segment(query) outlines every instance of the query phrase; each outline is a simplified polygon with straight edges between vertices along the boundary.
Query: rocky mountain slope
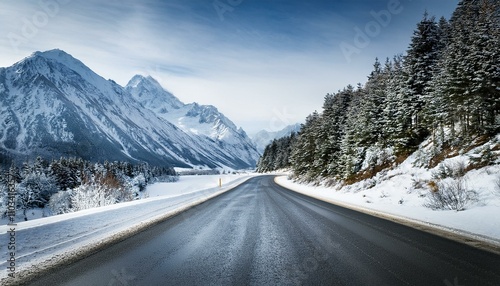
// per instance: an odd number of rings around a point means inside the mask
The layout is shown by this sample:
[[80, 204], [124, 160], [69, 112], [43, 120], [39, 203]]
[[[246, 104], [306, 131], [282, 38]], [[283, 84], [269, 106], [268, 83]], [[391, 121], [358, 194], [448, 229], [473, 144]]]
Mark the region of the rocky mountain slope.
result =
[[[145, 161], [151, 164], [184, 167], [201, 166], [208, 167], [253, 168], [259, 155], [243, 130], [237, 130], [233, 123], [212, 107], [204, 107], [196, 104], [186, 105], [164, 90], [154, 79], [135, 76], [127, 87], [123, 87], [110, 80], [106, 80], [91, 70], [78, 60], [61, 50], [53, 50], [45, 52], [37, 52], [8, 68], [0, 68], [0, 157], [4, 163], [10, 160], [24, 160], [39, 155], [48, 159], [63, 156], [76, 156], [92, 160], [108, 160]], [[189, 128], [183, 128], [183, 118], [191, 118]], [[214, 130], [212, 136], [207, 136], [207, 130]], [[153, 106], [162, 106], [157, 110]]]

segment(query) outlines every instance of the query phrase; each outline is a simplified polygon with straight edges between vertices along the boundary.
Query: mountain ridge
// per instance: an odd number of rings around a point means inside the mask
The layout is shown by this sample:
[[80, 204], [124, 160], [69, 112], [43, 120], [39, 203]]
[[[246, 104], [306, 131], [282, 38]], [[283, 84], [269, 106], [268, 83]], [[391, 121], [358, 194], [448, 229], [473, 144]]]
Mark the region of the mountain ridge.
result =
[[272, 132], [273, 131], [262, 130], [258, 132], [251, 136], [252, 141], [256, 146], [258, 151], [263, 154], [266, 146], [271, 143], [274, 139], [278, 139], [289, 135], [294, 132], [297, 133], [300, 131], [301, 125], [300, 123], [296, 123], [288, 126], [280, 130]]
[[[163, 118], [159, 112], [145, 106], [124, 87], [102, 77], [64, 51], [56, 49], [44, 52], [36, 52], [11, 66], [0, 69], [0, 152], [3, 160], [38, 155], [48, 158], [63, 156], [75, 156], [93, 160], [110, 160], [143, 161], [158, 165], [166, 164], [181, 167], [190, 167], [199, 166], [211, 168], [253, 168], [258, 156], [254, 145], [247, 145], [244, 136], [239, 144], [217, 140], [184, 131], [175, 124]], [[182, 107], [181, 102], [158, 84], [156, 91], [162, 90], [166, 95], [170, 94], [171, 106]], [[149, 83], [153, 85], [156, 80], [150, 77]]]

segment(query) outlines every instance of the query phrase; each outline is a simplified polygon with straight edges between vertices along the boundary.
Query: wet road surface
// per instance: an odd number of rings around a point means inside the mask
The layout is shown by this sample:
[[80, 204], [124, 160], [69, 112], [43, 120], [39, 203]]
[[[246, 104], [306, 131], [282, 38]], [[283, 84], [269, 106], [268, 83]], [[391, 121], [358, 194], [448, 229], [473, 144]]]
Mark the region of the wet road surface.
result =
[[483, 251], [407, 227], [310, 198], [285, 189], [275, 184], [271, 175], [251, 179], [237, 188], [98, 253], [37, 280], [33, 285], [439, 285], [448, 286], [471, 285], [500, 285], [500, 256]]

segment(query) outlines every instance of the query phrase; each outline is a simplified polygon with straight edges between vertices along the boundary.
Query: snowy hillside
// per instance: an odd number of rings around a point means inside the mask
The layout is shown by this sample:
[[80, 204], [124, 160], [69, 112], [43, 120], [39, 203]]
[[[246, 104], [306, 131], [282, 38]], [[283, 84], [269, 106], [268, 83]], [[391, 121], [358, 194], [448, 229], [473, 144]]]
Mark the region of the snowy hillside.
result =
[[[184, 107], [182, 103], [172, 95], [164, 91], [159, 85], [154, 87], [163, 96], [144, 101], [138, 94], [132, 95], [127, 89], [135, 89], [142, 86], [140, 82], [125, 88], [120, 86], [111, 80], [106, 80], [95, 73], [78, 60], [61, 50], [53, 50], [45, 52], [37, 52], [8, 68], [0, 68], [0, 156], [3, 161], [9, 159], [21, 160], [38, 155], [48, 158], [56, 158], [60, 156], [74, 156], [92, 160], [146, 161], [152, 164], [163, 165], [167, 164], [180, 167], [202, 166], [209, 167], [251, 168], [255, 166], [257, 152], [241, 130], [234, 137], [241, 136], [240, 142], [231, 138], [226, 141], [222, 135], [217, 140], [178, 128], [178, 122], [172, 123], [161, 116], [163, 110], [152, 110], [143, 106], [163, 105], [173, 109]], [[151, 84], [157, 83], [150, 78]]]
[[300, 129], [301, 125], [297, 123], [298, 124], [290, 125], [288, 126], [283, 129], [278, 131], [272, 132], [265, 130], [260, 131], [251, 137], [258, 150], [260, 154], [263, 154], [265, 147], [275, 139], [278, 139], [283, 137], [288, 136], [293, 132], [297, 133]]

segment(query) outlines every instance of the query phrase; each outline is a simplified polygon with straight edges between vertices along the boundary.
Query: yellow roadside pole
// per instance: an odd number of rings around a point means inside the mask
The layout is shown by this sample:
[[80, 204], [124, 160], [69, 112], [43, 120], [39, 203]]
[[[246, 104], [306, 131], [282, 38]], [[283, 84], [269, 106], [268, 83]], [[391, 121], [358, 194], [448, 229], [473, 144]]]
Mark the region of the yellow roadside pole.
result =
[[222, 186], [222, 180], [223, 179], [219, 178], [219, 188], [223, 187]]

